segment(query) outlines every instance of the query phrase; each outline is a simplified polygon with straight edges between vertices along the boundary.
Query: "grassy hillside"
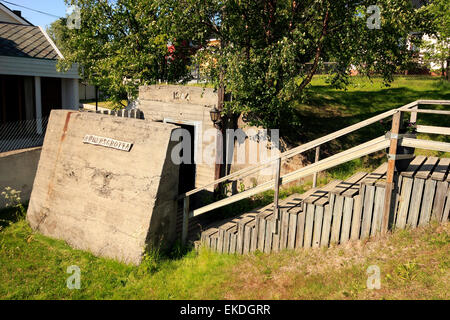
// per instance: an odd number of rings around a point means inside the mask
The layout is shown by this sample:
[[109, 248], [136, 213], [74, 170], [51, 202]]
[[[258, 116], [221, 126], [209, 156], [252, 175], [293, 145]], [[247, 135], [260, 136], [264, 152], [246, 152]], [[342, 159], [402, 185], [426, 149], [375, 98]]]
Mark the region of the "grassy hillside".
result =
[[[178, 250], [162, 255], [155, 252], [147, 256], [140, 267], [132, 266], [106, 259], [98, 258], [89, 253], [72, 249], [62, 241], [53, 240], [33, 232], [23, 218], [17, 218], [14, 211], [0, 211], [0, 299], [450, 299], [450, 224], [430, 226], [412, 231], [399, 231], [385, 238], [350, 243], [346, 246], [298, 251], [287, 251], [269, 255], [258, 253], [247, 256], [220, 255], [204, 250], [183, 253]], [[325, 85], [325, 77], [315, 77], [305, 104], [297, 104], [297, 109], [304, 121], [298, 141], [305, 142], [368, 118], [383, 111], [398, 107], [418, 99], [450, 99], [450, 85], [435, 78], [423, 77], [398, 77], [391, 87], [385, 88], [378, 78], [373, 83], [358, 77], [353, 78], [354, 83], [347, 91], [331, 89]], [[386, 159], [382, 153], [378, 155], [359, 159], [329, 171], [320, 180], [321, 185], [333, 178], [345, 178], [356, 170], [373, 168]], [[325, 154], [369, 140], [385, 133], [382, 125], [374, 125], [349, 137], [335, 141], [322, 150]], [[381, 269], [381, 289], [371, 290], [366, 288], [367, 268], [375, 264]], [[66, 285], [68, 267], [74, 265], [81, 268], [81, 290], [69, 290]], [[270, 202], [274, 192], [266, 192], [250, 201], [239, 203], [241, 211]], [[419, 123], [448, 126], [447, 118], [421, 114]], [[295, 186], [282, 191], [282, 198], [293, 192], [305, 192], [309, 185]], [[438, 135], [439, 140], [449, 142], [448, 137]], [[442, 153], [425, 153], [443, 156], [450, 156]], [[419, 138], [430, 138], [423, 135]]]
[[[96, 257], [88, 253], [72, 249], [62, 241], [53, 240], [32, 232], [25, 221], [21, 220], [0, 231], [0, 299], [450, 299], [450, 225], [436, 225], [412, 231], [399, 231], [384, 239], [352, 243], [346, 246], [327, 249], [313, 249], [301, 251], [288, 251], [269, 255], [258, 253], [243, 257], [216, 254], [206, 250], [192, 251], [179, 258], [165, 258], [155, 255], [147, 257], [141, 266], [135, 267]], [[81, 290], [69, 290], [66, 286], [67, 268], [75, 264], [81, 268]], [[381, 271], [381, 290], [370, 290], [366, 288], [367, 268], [371, 265], [377, 265]]]

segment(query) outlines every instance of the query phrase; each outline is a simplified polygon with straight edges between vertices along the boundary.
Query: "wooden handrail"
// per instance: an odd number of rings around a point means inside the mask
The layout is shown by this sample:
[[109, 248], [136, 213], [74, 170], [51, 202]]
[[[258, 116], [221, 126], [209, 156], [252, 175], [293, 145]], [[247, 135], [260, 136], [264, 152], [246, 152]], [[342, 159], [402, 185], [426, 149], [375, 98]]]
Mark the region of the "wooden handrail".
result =
[[[393, 136], [389, 139], [383, 136], [352, 148], [284, 175], [280, 178], [280, 165], [281, 161], [317, 147], [325, 143], [394, 115], [393, 129], [400, 129], [401, 112], [411, 112], [411, 119], [415, 122], [418, 113], [450, 115], [450, 111], [436, 110], [427, 110], [419, 109], [419, 105], [450, 105], [450, 100], [418, 100], [399, 108], [393, 109], [315, 140], [285, 152], [274, 158], [266, 160], [255, 166], [243, 169], [204, 186], [193, 190], [181, 195], [180, 199], [184, 199], [182, 242], [185, 243], [187, 236], [187, 227], [189, 219], [205, 213], [244, 199], [279, 186], [328, 169], [344, 163], [381, 150], [390, 147], [390, 152], [394, 150], [396, 145], [450, 152], [450, 143], [404, 138], [398, 139], [398, 136]], [[250, 189], [189, 212], [189, 196], [225, 181], [236, 179], [260, 170], [272, 164], [275, 160], [279, 163], [276, 178]], [[388, 187], [390, 185], [387, 180], [385, 204], [382, 227], [387, 230], [388, 217], [390, 209], [390, 197], [391, 193]], [[418, 131], [430, 133], [448, 134], [448, 128], [442, 127], [418, 126]], [[387, 176], [393, 176], [394, 168], [392, 164]]]
[[[342, 152], [292, 172], [285, 175], [280, 178], [280, 185], [288, 183], [310, 175], [336, 166], [341, 164], [381, 150], [387, 148], [389, 145], [389, 141], [383, 136]], [[275, 178], [262, 184], [250, 189], [221, 200], [190, 212], [190, 218], [195, 217], [202, 214], [244, 199], [271, 189], [275, 186]]]
[[403, 138], [400, 142], [400, 145], [404, 147], [409, 147], [422, 149], [438, 151], [446, 152], [450, 152], [450, 143], [443, 142], [430, 140], [424, 140], [407, 138]]
[[[355, 131], [389, 117], [396, 113], [399, 109], [393, 109], [355, 124], [342, 129], [317, 139], [282, 153], [278, 156], [261, 162], [261, 163], [254, 166], [242, 169], [208, 184], [185, 193], [179, 196], [180, 199], [192, 195], [223, 182], [241, 177], [245, 174], [250, 174], [266, 168], [266, 167], [279, 159], [283, 160], [305, 152], [322, 145], [323, 144]], [[407, 110], [409, 110], [421, 104], [432, 104], [432, 100], [419, 100], [401, 107]], [[439, 104], [446, 104], [437, 100]]]

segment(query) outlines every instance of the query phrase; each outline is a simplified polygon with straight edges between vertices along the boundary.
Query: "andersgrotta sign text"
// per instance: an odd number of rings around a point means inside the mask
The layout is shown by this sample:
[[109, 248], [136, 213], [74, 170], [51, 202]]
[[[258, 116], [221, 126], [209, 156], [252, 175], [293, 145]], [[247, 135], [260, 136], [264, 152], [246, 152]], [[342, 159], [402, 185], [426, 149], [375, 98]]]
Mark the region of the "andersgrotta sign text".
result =
[[93, 135], [86, 135], [83, 140], [83, 143], [88, 144], [96, 145], [119, 150], [128, 152], [130, 151], [133, 144], [129, 142], [125, 142], [112, 139], [111, 138], [101, 137]]

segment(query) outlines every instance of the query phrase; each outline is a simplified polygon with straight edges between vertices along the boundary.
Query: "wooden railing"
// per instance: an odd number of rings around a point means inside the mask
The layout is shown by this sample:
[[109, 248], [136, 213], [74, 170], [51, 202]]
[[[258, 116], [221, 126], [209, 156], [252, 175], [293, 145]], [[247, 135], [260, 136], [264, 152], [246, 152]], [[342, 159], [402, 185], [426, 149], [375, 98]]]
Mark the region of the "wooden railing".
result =
[[[418, 113], [450, 115], [450, 111], [436, 110], [427, 110], [419, 109], [419, 105], [450, 105], [450, 100], [418, 100], [402, 107], [388, 111], [305, 144], [287, 151], [274, 158], [264, 161], [257, 165], [246, 168], [226, 176], [204, 186], [188, 192], [179, 196], [183, 201], [183, 219], [182, 240], [184, 244], [187, 240], [189, 219], [247, 198], [251, 197], [267, 190], [274, 189], [275, 193], [274, 200], [274, 211], [279, 213], [278, 201], [279, 189], [281, 185], [312, 175], [316, 176], [320, 172], [361, 157], [385, 149], [389, 147], [388, 168], [384, 212], [382, 230], [387, 231], [389, 213], [391, 209], [391, 200], [393, 187], [395, 164], [398, 146], [412, 147], [440, 151], [450, 152], [450, 143], [403, 138], [399, 138], [403, 114], [407, 112], [411, 113], [410, 122], [416, 122]], [[261, 170], [274, 165], [276, 170], [275, 178], [247, 190], [194, 210], [190, 210], [190, 196], [224, 182], [231, 182], [248, 176]], [[326, 143], [380, 121], [393, 116], [393, 121], [390, 138], [383, 136], [357, 146], [325, 159], [319, 160], [317, 148]], [[283, 161], [310, 150], [316, 148], [316, 162], [300, 169], [281, 176], [281, 165]], [[450, 128], [445, 127], [417, 126], [417, 132], [421, 133], [442, 134], [450, 135]]]

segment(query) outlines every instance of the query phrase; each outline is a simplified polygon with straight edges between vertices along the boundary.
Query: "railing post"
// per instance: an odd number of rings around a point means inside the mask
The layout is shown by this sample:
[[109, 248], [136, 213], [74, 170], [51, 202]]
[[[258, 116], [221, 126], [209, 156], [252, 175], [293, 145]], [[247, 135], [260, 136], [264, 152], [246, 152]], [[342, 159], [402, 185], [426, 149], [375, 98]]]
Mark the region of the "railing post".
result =
[[185, 245], [187, 241], [188, 234], [189, 220], [189, 214], [190, 200], [189, 196], [186, 196], [183, 201], [183, 215], [182, 234], [182, 245]]
[[281, 166], [281, 157], [277, 159], [276, 166], [276, 172], [275, 183], [274, 192], [275, 190], [274, 199], [274, 209], [273, 207], [274, 212], [274, 216], [273, 233], [277, 233], [279, 229], [280, 210], [279, 209], [279, 195]]
[[275, 215], [278, 215], [279, 211], [279, 194], [280, 180], [281, 162], [281, 158], [278, 158], [276, 164], [276, 172], [275, 185], [274, 192], [275, 190], [274, 199], [274, 211]]
[[[416, 123], [417, 121], [417, 114], [418, 116], [417, 112], [411, 112], [410, 121], [412, 123]], [[411, 109], [413, 110], [418, 110], [419, 108], [420, 107], [416, 106]]]
[[392, 128], [390, 138], [390, 146], [388, 158], [388, 164], [386, 180], [385, 198], [381, 231], [384, 235], [388, 230], [389, 218], [392, 208], [392, 195], [394, 188], [394, 182], [395, 164], [396, 160], [399, 136], [402, 120], [402, 113], [403, 112], [399, 111], [393, 115]]
[[[315, 159], [315, 163], [317, 163], [319, 161], [320, 153], [320, 146], [316, 147]], [[313, 188], [316, 188], [317, 186], [317, 181], [318, 173], [316, 173], [318, 172], [314, 173], [313, 180]]]

